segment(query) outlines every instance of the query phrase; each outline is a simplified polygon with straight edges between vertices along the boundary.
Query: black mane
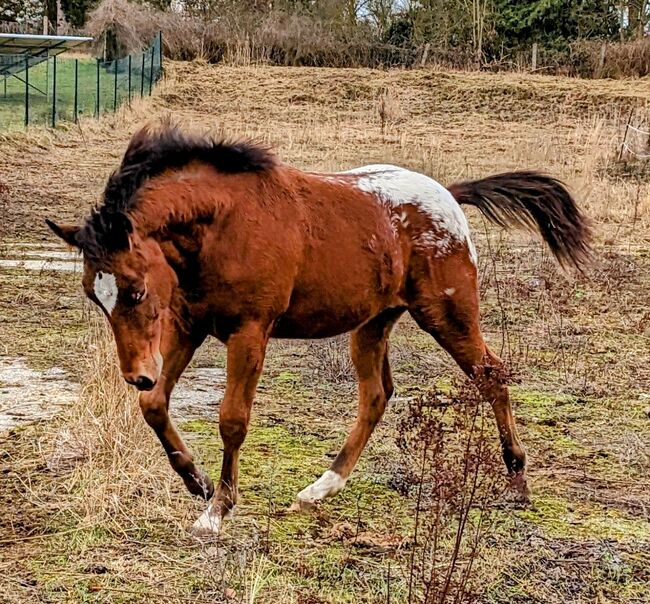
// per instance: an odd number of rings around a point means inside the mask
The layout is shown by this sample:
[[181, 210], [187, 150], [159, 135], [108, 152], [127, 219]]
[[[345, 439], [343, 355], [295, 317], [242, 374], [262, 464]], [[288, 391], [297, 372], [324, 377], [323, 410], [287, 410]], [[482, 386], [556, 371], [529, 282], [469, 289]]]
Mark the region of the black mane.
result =
[[120, 166], [109, 178], [103, 194], [103, 203], [93, 210], [86, 222], [82, 236], [82, 246], [86, 255], [98, 257], [128, 246], [128, 236], [133, 229], [127, 212], [133, 208], [137, 198], [136, 193], [147, 180], [160, 174], [168, 169], [181, 168], [193, 161], [201, 161], [224, 173], [263, 172], [277, 166], [278, 160], [269, 148], [249, 140], [232, 141], [192, 135], [182, 132], [178, 126], [166, 125], [158, 130], [147, 127], [142, 128], [131, 139]]

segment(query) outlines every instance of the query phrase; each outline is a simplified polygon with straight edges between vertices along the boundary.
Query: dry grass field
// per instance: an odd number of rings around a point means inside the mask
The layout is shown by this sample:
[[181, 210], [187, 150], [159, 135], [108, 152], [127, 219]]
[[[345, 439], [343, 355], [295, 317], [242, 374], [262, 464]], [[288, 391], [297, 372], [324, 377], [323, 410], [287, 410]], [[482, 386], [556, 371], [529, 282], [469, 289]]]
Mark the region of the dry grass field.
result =
[[[418, 491], [404, 485], [404, 451], [399, 437], [412, 406], [434, 388], [452, 397], [462, 382], [459, 370], [438, 346], [405, 317], [394, 331], [391, 354], [397, 393], [345, 491], [306, 516], [286, 512], [296, 493], [324, 471], [354, 418], [357, 396], [343, 342], [273, 342], [261, 380], [251, 430], [242, 451], [241, 508], [217, 541], [198, 542], [187, 531], [204, 506], [186, 493], [116, 370], [111, 343], [97, 311], [84, 301], [77, 274], [6, 262], [18, 258], [35, 260], [58, 250], [43, 223], [44, 216], [77, 221], [99, 197], [106, 178], [120, 159], [130, 134], [146, 120], [168, 115], [232, 136], [247, 136], [273, 143], [283, 160], [306, 169], [331, 171], [374, 162], [396, 163], [427, 173], [443, 183], [514, 169], [537, 168], [564, 179], [592, 219], [596, 233], [594, 265], [582, 275], [563, 273], [540, 243], [529, 235], [490, 228], [472, 208], [468, 212], [479, 254], [483, 326], [489, 343], [510, 365], [515, 412], [529, 456], [532, 506], [516, 510], [495, 499], [484, 511], [487, 522], [472, 564], [467, 599], [485, 603], [650, 603], [650, 176], [646, 167], [616, 161], [622, 134], [631, 109], [649, 115], [649, 81], [580, 80], [509, 74], [213, 66], [196, 62], [169, 64], [167, 76], [153, 97], [117, 114], [55, 131], [37, 129], [0, 136], [0, 231], [0, 362], [19, 358], [33, 371], [24, 385], [10, 372], [0, 373], [0, 392], [19, 400], [38, 376], [63, 367], [71, 401], [53, 418], [0, 431], [0, 602], [91, 602], [402, 603], [422, 601], [424, 584], [415, 567], [422, 543], [414, 533]], [[216, 410], [223, 388], [224, 348], [211, 341], [196, 356], [172, 413], [203, 466], [216, 476], [221, 462]], [[492, 421], [485, 426], [490, 446], [498, 444]]]

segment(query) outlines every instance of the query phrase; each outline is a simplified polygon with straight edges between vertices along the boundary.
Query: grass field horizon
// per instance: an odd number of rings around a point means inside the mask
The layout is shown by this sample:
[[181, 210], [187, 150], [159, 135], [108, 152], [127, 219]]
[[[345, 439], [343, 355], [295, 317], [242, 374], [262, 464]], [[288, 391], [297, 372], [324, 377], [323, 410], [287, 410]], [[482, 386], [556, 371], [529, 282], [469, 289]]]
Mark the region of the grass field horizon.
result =
[[[527, 509], [493, 508], [494, 525], [473, 573], [476, 601], [487, 603], [650, 603], [650, 372], [647, 361], [650, 338], [650, 178], [644, 165], [618, 163], [619, 146], [631, 111], [647, 119], [650, 101], [645, 80], [582, 80], [536, 75], [437, 71], [216, 66], [199, 62], [166, 64], [166, 77], [152, 95], [99, 120], [86, 119], [55, 131], [39, 128], [1, 134], [0, 181], [9, 187], [0, 206], [0, 258], [11, 258], [15, 249], [43, 249], [53, 241], [42, 220], [79, 221], [98, 200], [106, 178], [118, 164], [131, 134], [145, 122], [169, 117], [229, 137], [248, 137], [274, 145], [282, 160], [305, 170], [334, 171], [371, 163], [394, 163], [423, 172], [445, 184], [515, 169], [538, 169], [564, 180], [594, 224], [594, 262], [584, 274], [564, 273], [535, 236], [488, 227], [477, 212], [466, 210], [478, 251], [483, 331], [492, 348], [506, 359], [513, 375], [512, 396], [522, 439], [529, 453], [532, 506]], [[198, 543], [187, 531], [204, 506], [187, 495], [115, 368], [113, 345], [97, 313], [84, 299], [77, 274], [0, 267], [0, 356], [22, 359], [37, 372], [61, 366], [82, 389], [77, 401], [50, 420], [27, 424], [0, 436], [0, 498], [6, 511], [0, 521], [0, 600], [10, 602], [245, 602], [274, 603], [407, 602], [415, 496], [400, 487], [398, 433], [411, 403], [432, 389], [451, 392], [462, 378], [453, 361], [407, 318], [400, 321], [391, 340], [396, 394], [345, 491], [308, 516], [285, 512], [297, 492], [326, 469], [356, 413], [355, 383], [346, 360], [345, 339], [321, 342], [273, 341], [253, 412], [253, 425], [242, 451], [242, 508], [218, 542]], [[204, 467], [218, 476], [220, 446], [215, 405], [198, 412], [177, 411], [181, 430]], [[210, 341], [200, 350], [185, 381], [191, 397], [221, 396], [224, 347]], [[490, 410], [487, 428], [490, 444], [498, 444]]]

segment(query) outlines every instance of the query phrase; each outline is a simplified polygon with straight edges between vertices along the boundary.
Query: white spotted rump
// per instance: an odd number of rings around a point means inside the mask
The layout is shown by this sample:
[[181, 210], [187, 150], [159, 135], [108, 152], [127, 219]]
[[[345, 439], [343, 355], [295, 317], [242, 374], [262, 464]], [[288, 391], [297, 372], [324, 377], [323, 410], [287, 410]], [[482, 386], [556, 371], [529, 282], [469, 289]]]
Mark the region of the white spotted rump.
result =
[[[356, 168], [340, 174], [358, 175], [355, 186], [365, 192], [374, 194], [384, 202], [395, 208], [411, 203], [421, 212], [427, 215], [438, 230], [444, 232], [443, 237], [439, 233], [427, 232], [418, 235], [417, 243], [436, 249], [441, 254], [447, 253], [454, 241], [466, 244], [473, 263], [477, 262], [475, 249], [470, 237], [468, 222], [459, 204], [446, 188], [428, 176], [396, 166], [384, 164], [377, 164]], [[401, 221], [405, 223], [405, 215], [401, 214]]]
[[94, 292], [97, 299], [109, 316], [117, 303], [118, 290], [115, 277], [112, 273], [110, 273], [97, 272], [94, 281]]

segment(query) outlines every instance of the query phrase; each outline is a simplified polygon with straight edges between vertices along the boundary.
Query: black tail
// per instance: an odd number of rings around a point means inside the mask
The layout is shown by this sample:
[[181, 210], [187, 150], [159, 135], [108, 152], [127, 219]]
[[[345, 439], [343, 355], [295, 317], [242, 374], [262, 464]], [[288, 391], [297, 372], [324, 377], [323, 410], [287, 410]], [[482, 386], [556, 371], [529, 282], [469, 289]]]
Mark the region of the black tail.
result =
[[533, 171], [521, 171], [500, 174], [474, 181], [461, 182], [450, 186], [449, 190], [459, 203], [475, 206], [492, 222], [502, 227], [516, 226], [539, 232], [561, 265], [565, 266], [570, 263], [581, 269], [587, 262], [591, 255], [590, 245], [591, 231], [588, 219], [581, 213], [574, 200], [564, 185], [556, 179]]

